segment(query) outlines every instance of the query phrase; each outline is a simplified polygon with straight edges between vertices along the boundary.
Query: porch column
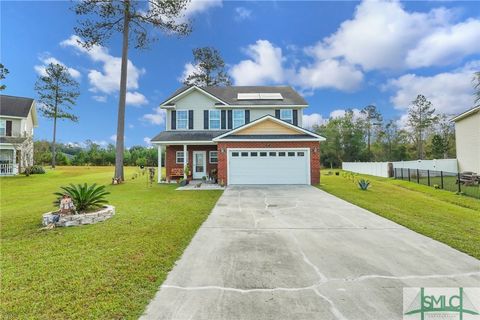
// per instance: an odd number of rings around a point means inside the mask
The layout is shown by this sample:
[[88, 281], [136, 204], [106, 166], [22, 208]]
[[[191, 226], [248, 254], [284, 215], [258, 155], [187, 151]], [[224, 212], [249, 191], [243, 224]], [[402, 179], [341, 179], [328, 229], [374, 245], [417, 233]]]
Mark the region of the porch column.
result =
[[162, 145], [160, 144], [158, 144], [158, 177], [158, 181], [156, 182], [160, 183], [161, 182], [162, 172]]
[[184, 179], [187, 179], [187, 175], [186, 174], [185, 169], [188, 163], [188, 156], [187, 145], [185, 144], [183, 145], [184, 159], [184, 165], [183, 169], [184, 175]]

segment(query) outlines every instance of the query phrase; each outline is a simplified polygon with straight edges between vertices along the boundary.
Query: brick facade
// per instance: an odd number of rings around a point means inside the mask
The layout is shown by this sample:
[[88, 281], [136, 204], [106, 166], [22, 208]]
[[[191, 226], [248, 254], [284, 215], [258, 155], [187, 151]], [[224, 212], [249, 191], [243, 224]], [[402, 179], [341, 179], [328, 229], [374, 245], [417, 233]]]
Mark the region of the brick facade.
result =
[[227, 177], [227, 149], [230, 148], [310, 148], [311, 185], [320, 184], [320, 146], [319, 142], [311, 141], [285, 141], [283, 142], [218, 142], [218, 182], [228, 184]]
[[[193, 171], [193, 151], [206, 151], [206, 157], [207, 169], [206, 173], [208, 176], [212, 169], [217, 168], [217, 164], [211, 164], [209, 160], [209, 151], [217, 151], [217, 145], [188, 145], [187, 147], [188, 159], [188, 163], [192, 173]], [[165, 158], [166, 175], [171, 179], [178, 179], [181, 177], [170, 177], [172, 168], [178, 168], [183, 169], [183, 164], [176, 164], [176, 151], [183, 151], [183, 145], [171, 145], [166, 147], [166, 160]]]

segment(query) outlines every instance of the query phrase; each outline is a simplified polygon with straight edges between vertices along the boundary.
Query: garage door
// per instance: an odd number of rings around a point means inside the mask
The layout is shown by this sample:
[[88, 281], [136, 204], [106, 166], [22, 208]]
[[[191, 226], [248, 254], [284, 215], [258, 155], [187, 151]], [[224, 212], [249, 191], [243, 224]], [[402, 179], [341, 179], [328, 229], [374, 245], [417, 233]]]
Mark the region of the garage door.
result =
[[310, 184], [309, 177], [309, 171], [310, 165], [308, 149], [284, 149], [280, 150], [264, 149], [252, 150], [229, 150], [228, 155], [228, 183], [233, 185], [237, 184]]

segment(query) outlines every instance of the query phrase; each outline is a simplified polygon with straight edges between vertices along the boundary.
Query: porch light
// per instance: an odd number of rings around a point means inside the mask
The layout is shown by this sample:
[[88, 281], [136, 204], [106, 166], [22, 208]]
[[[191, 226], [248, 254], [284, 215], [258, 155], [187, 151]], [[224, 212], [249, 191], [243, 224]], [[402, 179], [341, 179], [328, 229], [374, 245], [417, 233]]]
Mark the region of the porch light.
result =
[[223, 146], [221, 149], [221, 153], [225, 153], [225, 148]]

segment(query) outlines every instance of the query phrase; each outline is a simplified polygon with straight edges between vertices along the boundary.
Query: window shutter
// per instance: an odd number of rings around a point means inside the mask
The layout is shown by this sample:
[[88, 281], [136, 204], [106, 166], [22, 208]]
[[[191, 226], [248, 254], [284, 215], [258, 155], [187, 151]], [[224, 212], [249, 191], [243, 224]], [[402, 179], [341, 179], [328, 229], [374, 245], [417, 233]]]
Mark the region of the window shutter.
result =
[[293, 110], [293, 124], [297, 126], [298, 126], [298, 110]]
[[275, 111], [275, 118], [281, 119], [280, 118], [280, 111], [281, 110], [277, 109]]
[[193, 110], [189, 110], [188, 113], [188, 126], [191, 131], [194, 127], [194, 112]]
[[12, 136], [12, 122], [11, 120], [7, 120], [6, 123], [6, 136]]
[[204, 110], [204, 129], [209, 129], [209, 112], [208, 110]]
[[221, 110], [221, 129], [226, 129], [226, 110]]
[[176, 130], [176, 112], [177, 111], [173, 110], [171, 112], [171, 128], [172, 130]]
[[228, 110], [228, 129], [232, 129], [233, 125], [233, 114], [232, 116], [233, 111], [232, 110]]
[[249, 123], [250, 121], [250, 110], [245, 110], [245, 124]]

